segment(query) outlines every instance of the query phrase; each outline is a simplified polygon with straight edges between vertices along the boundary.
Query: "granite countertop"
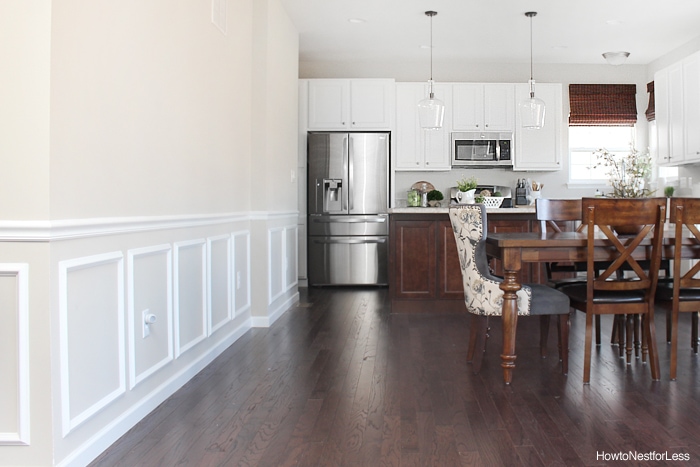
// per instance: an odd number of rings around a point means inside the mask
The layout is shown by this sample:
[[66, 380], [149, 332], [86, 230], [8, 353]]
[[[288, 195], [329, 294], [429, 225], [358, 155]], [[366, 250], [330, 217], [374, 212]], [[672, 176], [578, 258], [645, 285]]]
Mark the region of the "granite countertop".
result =
[[[432, 213], [439, 214], [447, 214], [450, 208], [446, 207], [398, 207], [396, 208], [389, 209], [389, 214], [428, 214]], [[501, 213], [508, 214], [506, 213], [519, 214], [535, 214], [535, 205], [531, 206], [522, 206], [510, 208], [487, 208], [486, 213]]]

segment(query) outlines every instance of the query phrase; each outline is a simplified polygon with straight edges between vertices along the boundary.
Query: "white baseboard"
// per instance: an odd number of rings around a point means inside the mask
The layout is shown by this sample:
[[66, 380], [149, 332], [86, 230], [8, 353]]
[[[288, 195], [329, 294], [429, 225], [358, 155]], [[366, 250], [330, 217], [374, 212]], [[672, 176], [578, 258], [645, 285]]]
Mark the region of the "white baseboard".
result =
[[92, 461], [163, 402], [188, 382], [249, 330], [252, 326], [252, 321], [249, 316], [235, 330], [189, 366], [167, 380], [139, 403], [136, 404], [85, 442], [78, 448], [56, 465], [60, 467], [81, 467], [87, 465]]
[[262, 328], [269, 327], [278, 319], [290, 308], [295, 304], [299, 302], [299, 294], [298, 289], [295, 293], [282, 303], [275, 308], [268, 309], [269, 317], [251, 317], [253, 327], [260, 327]]

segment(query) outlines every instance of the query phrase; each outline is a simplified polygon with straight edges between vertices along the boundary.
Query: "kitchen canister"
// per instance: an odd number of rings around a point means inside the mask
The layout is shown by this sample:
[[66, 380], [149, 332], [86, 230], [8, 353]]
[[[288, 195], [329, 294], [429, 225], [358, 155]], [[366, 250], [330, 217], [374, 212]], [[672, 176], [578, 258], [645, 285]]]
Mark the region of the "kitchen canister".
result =
[[418, 190], [409, 190], [407, 193], [407, 206], [410, 207], [420, 207], [421, 205], [421, 196]]

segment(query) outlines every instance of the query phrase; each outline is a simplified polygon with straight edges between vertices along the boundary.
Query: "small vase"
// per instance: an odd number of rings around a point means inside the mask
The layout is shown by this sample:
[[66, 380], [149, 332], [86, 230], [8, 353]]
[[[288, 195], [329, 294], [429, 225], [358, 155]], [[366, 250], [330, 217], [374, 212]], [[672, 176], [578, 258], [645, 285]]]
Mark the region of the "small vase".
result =
[[476, 189], [470, 189], [472, 190], [465, 191], [461, 191], [457, 192], [457, 200], [462, 204], [474, 204], [475, 200], [475, 193]]

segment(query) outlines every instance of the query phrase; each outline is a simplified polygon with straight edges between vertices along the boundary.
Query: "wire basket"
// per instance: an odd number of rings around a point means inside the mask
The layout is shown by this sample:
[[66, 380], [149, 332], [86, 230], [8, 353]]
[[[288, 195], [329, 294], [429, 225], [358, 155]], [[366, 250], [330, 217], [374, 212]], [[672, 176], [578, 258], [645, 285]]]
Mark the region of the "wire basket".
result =
[[504, 197], [498, 197], [491, 196], [487, 197], [483, 197], [483, 204], [488, 208], [499, 208], [501, 205], [504, 199]]

